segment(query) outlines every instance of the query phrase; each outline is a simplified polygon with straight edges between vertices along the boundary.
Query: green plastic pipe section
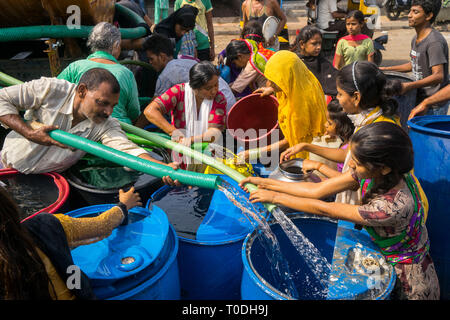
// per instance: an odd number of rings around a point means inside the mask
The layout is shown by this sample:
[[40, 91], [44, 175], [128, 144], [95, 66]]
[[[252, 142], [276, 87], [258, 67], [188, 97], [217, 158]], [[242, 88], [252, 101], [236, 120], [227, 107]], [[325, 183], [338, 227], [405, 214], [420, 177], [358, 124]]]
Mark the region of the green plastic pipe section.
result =
[[21, 81], [6, 74], [2, 72], [0, 72], [0, 83], [6, 86], [10, 86], [20, 84], [24, 83]]
[[[151, 147], [159, 147], [158, 143], [153, 142], [139, 136], [130, 133], [126, 133], [128, 139], [135, 143], [139, 145], [143, 145]], [[200, 148], [203, 152], [209, 144], [205, 142], [198, 142], [193, 144], [192, 144], [191, 148], [195, 150], [199, 150]], [[164, 138], [169, 139], [171, 137], [167, 135], [162, 133], [153, 132], [153, 134], [158, 135], [159, 135]]]
[[165, 176], [170, 176], [173, 180], [177, 180], [181, 183], [187, 185], [197, 186], [201, 188], [216, 189], [222, 180], [219, 176], [202, 174], [183, 170], [175, 170], [167, 166], [163, 165], [139, 158], [117, 150], [75, 135], [59, 130], [54, 130], [48, 133], [51, 138], [68, 146], [81, 150], [117, 164], [123, 166], [154, 176], [161, 178]]
[[[208, 165], [228, 176], [239, 183], [246, 177], [242, 174], [221, 162], [209, 156], [185, 146], [174, 142], [154, 133], [142, 129], [121, 121], [119, 121], [123, 130], [126, 132], [139, 136], [156, 144], [157, 146], [167, 148], [193, 158], [196, 160]], [[256, 185], [247, 182], [246, 187], [250, 193], [258, 188]], [[263, 204], [270, 213], [276, 206], [272, 204]]]
[[142, 61], [136, 60], [121, 60], [118, 62], [122, 65], [134, 65], [141, 66], [152, 71], [156, 72], [156, 71], [151, 64]]
[[[28, 40], [43, 38], [87, 38], [93, 27], [94, 26], [79, 26], [79, 28], [70, 28], [66, 25], [46, 25], [42, 26], [26, 26], [22, 27], [0, 28], [0, 42]], [[123, 39], [134, 39], [146, 36], [147, 32], [146, 28], [139, 26], [135, 28], [119, 28]], [[118, 4], [115, 4], [115, 9], [135, 21], [138, 26], [140, 23], [146, 24], [142, 18], [131, 10]]]

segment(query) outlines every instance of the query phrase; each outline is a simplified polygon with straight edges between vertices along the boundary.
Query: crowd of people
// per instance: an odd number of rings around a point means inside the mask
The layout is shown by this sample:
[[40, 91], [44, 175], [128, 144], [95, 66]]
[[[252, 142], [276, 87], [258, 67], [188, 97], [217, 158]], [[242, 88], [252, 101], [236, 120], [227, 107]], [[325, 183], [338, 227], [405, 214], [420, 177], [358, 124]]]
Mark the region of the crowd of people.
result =
[[[300, 30], [290, 50], [276, 50], [273, 45], [285, 26], [287, 19], [277, 0], [247, 0], [242, 3], [243, 23], [242, 33], [216, 55], [211, 0], [176, 0], [171, 15], [168, 0], [155, 0], [154, 25], [139, 2], [123, 0], [117, 1], [142, 16], [151, 30], [145, 38], [123, 41], [118, 26], [103, 21], [94, 27], [87, 41], [90, 55], [69, 65], [55, 78], [44, 77], [0, 90], [0, 124], [13, 130], [5, 139], [1, 155], [1, 165], [27, 174], [66, 170], [83, 156], [85, 152], [71, 149], [49, 137], [50, 130], [60, 129], [144, 159], [177, 169], [200, 170], [188, 162], [163, 163], [151, 157], [146, 151], [128, 140], [117, 119], [144, 128], [151, 123], [177, 142], [189, 146], [195, 142], [216, 142], [227, 127], [227, 114], [236, 101], [250, 94], [274, 95], [278, 101], [278, 123], [283, 137], [269, 145], [243, 151], [237, 156], [248, 161], [270, 152], [279, 154], [280, 163], [293, 158], [304, 158], [303, 171], [316, 170], [321, 176], [321, 182], [301, 182], [291, 183], [258, 177], [248, 177], [239, 184], [245, 189], [248, 182], [259, 186], [250, 195], [250, 201], [276, 204], [302, 211], [350, 221], [365, 227], [397, 274], [397, 285], [392, 296], [399, 299], [440, 299], [439, 283], [429, 250], [430, 244], [425, 223], [428, 212], [427, 198], [413, 172], [413, 148], [407, 133], [400, 125], [396, 97], [417, 88], [416, 104], [409, 117], [447, 114], [450, 100], [450, 85], [448, 81], [448, 46], [446, 40], [432, 25], [439, 11], [441, 1], [434, 0], [412, 0], [408, 21], [417, 34], [411, 41], [411, 61], [400, 66], [378, 67], [373, 61], [374, 48], [371, 37], [365, 33], [364, 15], [360, 11], [338, 12], [335, 0], [322, 0], [319, 4], [319, 18], [316, 26], [308, 25]], [[0, 267], [0, 299], [55, 299], [94, 298], [86, 278], [82, 290], [68, 290], [64, 283], [63, 267], [72, 262], [69, 248], [85, 241], [104, 238], [126, 218], [128, 209], [142, 203], [133, 189], [127, 192], [120, 191], [119, 204], [96, 218], [81, 222], [63, 215], [40, 215], [21, 225], [17, 206], [4, 189], [0, 187]], [[149, 104], [141, 107], [136, 75], [117, 60], [124, 49], [136, 51], [143, 62], [150, 64], [157, 76]], [[323, 30], [340, 30], [343, 34], [337, 44], [333, 61], [328, 60], [321, 52]], [[407, 83], [388, 79], [383, 71], [412, 72], [415, 81]], [[266, 39], [262, 31], [263, 22], [273, 15], [279, 20], [273, 37]], [[44, 231], [51, 229], [53, 237], [41, 235], [39, 225], [45, 225]], [[180, 186], [168, 176], [162, 179], [167, 185]], [[29, 125], [32, 120], [42, 123], [38, 128]], [[335, 202], [319, 200], [335, 195]]]

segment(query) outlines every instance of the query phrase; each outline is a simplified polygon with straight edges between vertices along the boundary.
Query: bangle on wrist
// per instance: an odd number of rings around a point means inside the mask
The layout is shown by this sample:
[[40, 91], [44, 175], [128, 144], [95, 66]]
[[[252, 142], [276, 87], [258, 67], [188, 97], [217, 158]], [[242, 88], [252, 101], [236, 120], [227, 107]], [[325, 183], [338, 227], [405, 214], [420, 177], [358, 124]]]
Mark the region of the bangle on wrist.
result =
[[117, 205], [121, 210], [124, 216], [124, 218], [121, 224], [119, 225], [126, 225], [128, 222], [128, 211], [127, 207], [124, 203], [120, 202]]

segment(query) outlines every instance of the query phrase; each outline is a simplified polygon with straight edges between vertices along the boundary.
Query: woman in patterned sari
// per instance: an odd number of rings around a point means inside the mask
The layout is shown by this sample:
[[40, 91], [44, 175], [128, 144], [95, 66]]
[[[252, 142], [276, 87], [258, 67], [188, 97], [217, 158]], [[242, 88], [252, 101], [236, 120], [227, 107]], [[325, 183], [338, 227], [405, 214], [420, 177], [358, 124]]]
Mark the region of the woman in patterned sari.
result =
[[358, 205], [324, 201], [299, 197], [283, 193], [260, 189], [251, 193], [250, 198], [252, 202], [272, 203], [299, 211], [350, 221], [365, 227], [375, 244], [379, 247], [387, 262], [393, 266], [397, 275], [397, 283], [391, 298], [414, 300], [438, 300], [440, 293], [439, 284], [434, 265], [429, 253], [430, 243], [425, 225], [426, 217], [423, 198], [416, 181], [411, 174], [414, 164], [412, 144], [406, 132], [399, 125], [383, 121], [366, 125], [353, 135], [350, 143], [351, 159], [349, 164], [354, 181], [361, 186], [362, 204]]

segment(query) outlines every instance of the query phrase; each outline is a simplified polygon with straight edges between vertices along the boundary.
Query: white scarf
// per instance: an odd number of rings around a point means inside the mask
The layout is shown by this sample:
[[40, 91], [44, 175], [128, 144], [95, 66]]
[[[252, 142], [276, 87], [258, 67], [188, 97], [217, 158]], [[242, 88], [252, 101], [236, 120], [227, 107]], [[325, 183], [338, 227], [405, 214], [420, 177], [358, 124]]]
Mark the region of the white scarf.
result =
[[[213, 105], [213, 100], [204, 99], [200, 107], [200, 111], [198, 113], [194, 91], [190, 86], [189, 83], [185, 83], [185, 95], [184, 99], [185, 113], [186, 128], [185, 137], [188, 138], [194, 136], [198, 136], [204, 134], [208, 129], [209, 116]], [[204, 166], [200, 164], [195, 164], [189, 157], [183, 156], [183, 162], [187, 164], [187, 170], [192, 171], [199, 172], [203, 172]]]
[[184, 99], [185, 109], [186, 133], [187, 138], [194, 136], [200, 135], [206, 132], [208, 128], [208, 124], [209, 116], [213, 104], [213, 100], [204, 99], [200, 107], [199, 113], [197, 113], [197, 109], [195, 96], [194, 91], [190, 86], [189, 83], [185, 83], [185, 95]]

